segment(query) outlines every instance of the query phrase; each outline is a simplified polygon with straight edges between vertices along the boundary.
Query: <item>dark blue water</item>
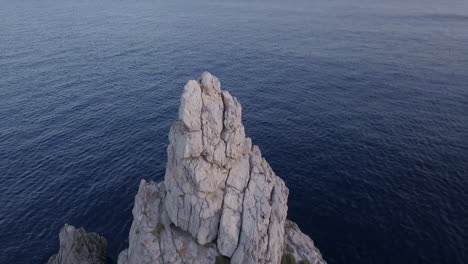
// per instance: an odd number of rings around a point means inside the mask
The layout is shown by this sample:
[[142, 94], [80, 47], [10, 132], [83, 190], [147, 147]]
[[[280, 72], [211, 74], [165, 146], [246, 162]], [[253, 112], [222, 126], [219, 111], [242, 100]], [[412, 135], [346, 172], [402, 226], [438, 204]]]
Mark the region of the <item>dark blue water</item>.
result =
[[101, 233], [108, 239], [111, 257], [115, 260], [119, 251], [126, 247], [134, 196], [141, 178], [158, 180], [163, 177], [166, 158], [167, 132], [177, 116], [178, 99], [185, 82], [208, 70], [220, 78], [223, 87], [239, 98], [244, 107], [244, 120], [248, 134], [261, 148], [268, 161], [290, 188], [289, 215], [316, 243], [329, 263], [468, 263], [468, 1], [386, 1], [382, 0], [238, 1], [24, 1], [0, 0], [0, 263], [18, 264], [43, 262], [58, 249], [58, 231], [65, 222]]

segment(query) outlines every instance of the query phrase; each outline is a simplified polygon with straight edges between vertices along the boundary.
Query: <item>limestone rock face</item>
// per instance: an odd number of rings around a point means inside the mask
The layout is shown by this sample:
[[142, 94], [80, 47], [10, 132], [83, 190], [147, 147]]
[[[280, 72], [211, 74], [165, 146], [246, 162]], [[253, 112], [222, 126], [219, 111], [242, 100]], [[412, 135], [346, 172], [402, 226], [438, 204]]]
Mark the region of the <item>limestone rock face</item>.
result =
[[[245, 136], [244, 128], [241, 122], [241, 105], [227, 92], [221, 91], [219, 80], [206, 71], [197, 81], [189, 81], [184, 89], [179, 110], [179, 120], [172, 126], [169, 137], [168, 156], [165, 179], [165, 184], [167, 188], [167, 196], [165, 204], [170, 220], [179, 228], [188, 232], [202, 245], [212, 242], [217, 238], [223, 207], [223, 202], [225, 194], [226, 182], [232, 169], [235, 173], [243, 170], [243, 175], [232, 177], [232, 181], [236, 181], [240, 178], [248, 178], [249, 163], [240, 161], [248, 159], [251, 143]], [[224, 231], [220, 237], [224, 237]], [[238, 237], [238, 234], [230, 234]]]
[[277, 243], [277, 241], [283, 241], [284, 227], [287, 211], [287, 202], [288, 190], [282, 180], [275, 175], [265, 159], [262, 158], [259, 148], [255, 145], [251, 151], [250, 160], [250, 179], [247, 188], [244, 192], [244, 196], [242, 206], [242, 225], [239, 244], [232, 257], [233, 263], [278, 263], [281, 257], [283, 249], [283, 245]]
[[221, 90], [220, 80], [206, 71], [196, 80], [191, 80], [184, 86], [179, 109], [179, 117], [170, 130], [167, 152], [168, 156], [164, 181], [159, 183], [142, 181], [137, 194], [133, 211], [134, 220], [129, 234], [129, 247], [119, 255], [118, 264], [166, 263], [214, 263], [216, 256], [221, 255], [231, 259], [231, 263], [280, 263], [283, 253], [292, 253], [299, 259], [307, 260], [312, 263], [325, 263], [311, 240], [286, 220], [287, 210], [288, 189], [262, 156], [260, 149], [246, 137], [242, 119], [242, 108], [238, 100], [228, 92]]
[[48, 260], [47, 264], [103, 264], [107, 263], [107, 242], [104, 238], [95, 233], [88, 233], [82, 228], [77, 229], [73, 226], [65, 224], [65, 226], [61, 229], [59, 234], [60, 246], [58, 254], [54, 255]]
[[170, 220], [164, 206], [164, 200], [166, 197], [166, 190], [163, 182], [158, 183], [142, 180], [140, 184], [139, 190], [135, 198], [135, 203], [133, 211], [134, 220], [131, 227], [129, 238], [129, 248], [121, 252], [118, 259], [118, 263], [123, 264], [142, 264], [149, 263], [153, 264], [174, 263], [214, 263], [215, 257], [219, 254], [214, 244], [203, 246], [197, 243], [195, 239], [188, 233], [174, 226]]

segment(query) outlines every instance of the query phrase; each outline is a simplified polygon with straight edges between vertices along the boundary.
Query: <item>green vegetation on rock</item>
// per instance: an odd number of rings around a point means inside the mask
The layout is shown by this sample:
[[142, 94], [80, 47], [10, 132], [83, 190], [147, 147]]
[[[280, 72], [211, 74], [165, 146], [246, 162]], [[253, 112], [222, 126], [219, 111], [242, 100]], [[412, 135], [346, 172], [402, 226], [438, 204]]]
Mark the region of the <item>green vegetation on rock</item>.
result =
[[295, 258], [294, 255], [293, 255], [289, 253], [285, 253], [285, 255], [284, 253], [281, 259], [281, 264], [295, 264], [297, 263]]
[[155, 236], [159, 236], [162, 231], [163, 231], [165, 227], [164, 224], [160, 223], [158, 223], [156, 227], [151, 233]]
[[230, 264], [230, 259], [227, 257], [220, 255], [218, 256], [216, 256], [215, 260], [215, 264]]

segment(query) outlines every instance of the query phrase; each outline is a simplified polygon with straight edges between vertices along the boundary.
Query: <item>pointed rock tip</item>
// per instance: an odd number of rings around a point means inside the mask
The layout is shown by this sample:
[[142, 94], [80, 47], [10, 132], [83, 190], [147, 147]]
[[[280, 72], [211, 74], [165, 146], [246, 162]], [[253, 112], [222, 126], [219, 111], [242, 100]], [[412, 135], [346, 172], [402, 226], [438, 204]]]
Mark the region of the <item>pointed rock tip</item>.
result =
[[189, 80], [184, 87], [184, 92], [190, 92], [190, 93], [195, 91], [199, 89], [200, 89], [200, 85], [199, 84], [196, 80]]
[[201, 117], [202, 104], [201, 89], [198, 82], [194, 80], [189, 80], [185, 86], [183, 93], [181, 97], [179, 109], [179, 118], [185, 125], [189, 131], [197, 131], [201, 129], [201, 122], [200, 115]]
[[201, 76], [197, 79], [200, 84], [202, 91], [209, 95], [213, 95], [217, 94], [221, 92], [221, 87], [219, 79], [217, 77], [206, 71], [201, 74]]

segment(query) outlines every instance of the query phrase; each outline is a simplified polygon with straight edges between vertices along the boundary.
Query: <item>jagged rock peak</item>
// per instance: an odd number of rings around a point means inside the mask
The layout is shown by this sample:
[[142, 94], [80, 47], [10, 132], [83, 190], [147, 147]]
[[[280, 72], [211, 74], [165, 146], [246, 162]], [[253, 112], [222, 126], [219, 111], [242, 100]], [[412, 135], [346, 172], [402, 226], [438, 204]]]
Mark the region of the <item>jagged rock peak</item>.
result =
[[[288, 253], [312, 263], [324, 263], [318, 251], [308, 252], [314, 246], [299, 229], [291, 229], [292, 225], [286, 225], [286, 230], [292, 230], [285, 233], [288, 190], [283, 181], [277, 177], [257, 147], [246, 137], [242, 119], [242, 107], [236, 98], [221, 89], [220, 81], [208, 72], [204, 72], [197, 80], [189, 80], [185, 86], [181, 97], [178, 119], [170, 129], [167, 161], [164, 181], [159, 183], [142, 181], [136, 198], [133, 213], [134, 218], [129, 237], [129, 247], [119, 255], [119, 264], [162, 263], [214, 263], [216, 257], [230, 258], [231, 263], [280, 263], [283, 254]], [[303, 248], [291, 248], [292, 244]]]
[[73, 226], [65, 224], [65, 226], [61, 229], [59, 234], [60, 248], [58, 254], [51, 256], [46, 264], [103, 264], [107, 263], [107, 240], [95, 233], [88, 233], [82, 228], [77, 229]]

